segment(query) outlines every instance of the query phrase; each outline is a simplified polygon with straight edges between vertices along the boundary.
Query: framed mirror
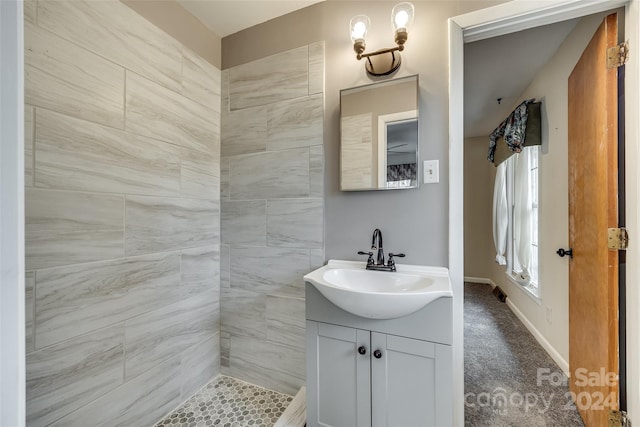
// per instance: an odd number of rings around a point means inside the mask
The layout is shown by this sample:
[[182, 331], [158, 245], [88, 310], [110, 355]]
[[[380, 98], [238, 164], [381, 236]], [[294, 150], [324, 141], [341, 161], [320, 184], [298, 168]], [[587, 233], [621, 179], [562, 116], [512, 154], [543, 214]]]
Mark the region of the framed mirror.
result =
[[341, 92], [341, 175], [340, 179], [342, 191], [354, 191], [400, 189], [414, 188], [418, 186], [418, 75], [343, 90]]

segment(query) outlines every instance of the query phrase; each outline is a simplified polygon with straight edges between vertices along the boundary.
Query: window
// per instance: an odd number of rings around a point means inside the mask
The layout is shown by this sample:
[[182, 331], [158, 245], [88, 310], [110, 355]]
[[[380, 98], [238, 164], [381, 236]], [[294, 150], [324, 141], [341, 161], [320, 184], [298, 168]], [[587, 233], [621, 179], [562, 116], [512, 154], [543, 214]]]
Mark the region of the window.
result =
[[507, 161], [506, 181], [507, 193], [507, 203], [509, 210], [509, 217], [507, 233], [507, 274], [518, 283], [536, 296], [539, 296], [538, 224], [539, 212], [538, 196], [539, 192], [539, 146], [525, 147], [521, 153], [513, 155]]

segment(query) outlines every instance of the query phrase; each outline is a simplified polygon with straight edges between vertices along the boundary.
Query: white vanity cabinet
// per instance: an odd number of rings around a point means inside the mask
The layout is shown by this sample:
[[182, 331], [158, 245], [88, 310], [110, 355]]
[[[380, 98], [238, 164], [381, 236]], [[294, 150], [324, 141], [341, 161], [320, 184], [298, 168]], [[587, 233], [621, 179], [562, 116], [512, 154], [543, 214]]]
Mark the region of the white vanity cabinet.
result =
[[327, 300], [311, 285], [306, 284], [307, 303], [307, 426], [356, 427], [444, 427], [452, 425], [451, 298], [440, 298], [417, 312], [401, 318], [385, 320], [364, 319], [340, 309]]
[[[312, 321], [307, 321], [307, 356], [308, 370], [314, 371], [311, 375], [315, 377], [311, 382], [307, 379], [307, 402], [309, 402], [310, 394], [314, 396], [315, 405], [307, 405], [307, 427], [330, 426], [371, 427], [371, 376], [370, 337], [369, 331]], [[358, 352], [358, 347], [365, 347], [365, 355]], [[314, 383], [312, 391], [309, 386]]]

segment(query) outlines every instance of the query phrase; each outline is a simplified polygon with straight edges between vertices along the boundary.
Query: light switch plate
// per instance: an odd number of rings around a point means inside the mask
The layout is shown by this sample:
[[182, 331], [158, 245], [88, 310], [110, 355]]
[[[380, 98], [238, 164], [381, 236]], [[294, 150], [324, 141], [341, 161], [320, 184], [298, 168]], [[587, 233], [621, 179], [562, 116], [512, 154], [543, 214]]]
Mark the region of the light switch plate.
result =
[[439, 160], [425, 160], [423, 163], [423, 181], [425, 184], [430, 183], [439, 183]]

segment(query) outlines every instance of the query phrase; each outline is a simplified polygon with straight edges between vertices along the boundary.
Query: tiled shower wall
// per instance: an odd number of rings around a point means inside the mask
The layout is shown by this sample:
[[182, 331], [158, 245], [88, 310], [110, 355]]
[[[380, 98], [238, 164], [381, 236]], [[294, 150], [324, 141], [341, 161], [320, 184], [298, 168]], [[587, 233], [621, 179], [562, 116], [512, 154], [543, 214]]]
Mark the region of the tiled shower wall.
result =
[[222, 289], [221, 360], [223, 373], [278, 391], [294, 394], [305, 381], [305, 319], [303, 275], [324, 262], [323, 190], [323, 126], [324, 42], [317, 42], [222, 71], [221, 198], [221, 284]]
[[25, 1], [26, 180], [27, 350], [27, 422], [29, 426], [60, 425], [149, 425], [168, 413], [219, 372], [219, 161], [220, 71], [118, 1]]

